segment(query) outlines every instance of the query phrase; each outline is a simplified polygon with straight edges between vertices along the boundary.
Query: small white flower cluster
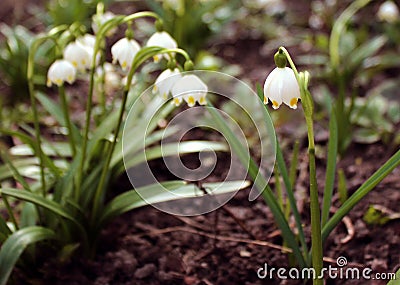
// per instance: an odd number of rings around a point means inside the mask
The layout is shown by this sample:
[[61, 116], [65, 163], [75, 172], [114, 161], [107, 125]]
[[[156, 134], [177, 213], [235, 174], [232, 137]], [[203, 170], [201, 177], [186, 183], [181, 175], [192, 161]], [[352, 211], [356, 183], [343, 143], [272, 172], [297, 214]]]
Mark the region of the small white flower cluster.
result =
[[[63, 59], [56, 60], [50, 67], [48, 71], [47, 78], [47, 86], [51, 86], [53, 83], [60, 87], [65, 81], [71, 84], [75, 81], [76, 77], [77, 71], [83, 72], [91, 67], [94, 54], [94, 48], [96, 39], [94, 35], [89, 34], [85, 34], [74, 41], [68, 44], [65, 48], [63, 52]], [[97, 55], [96, 60], [96, 64], [98, 64], [100, 58]]]
[[[96, 37], [89, 34], [85, 34], [66, 46], [63, 53], [63, 59], [56, 60], [49, 68], [47, 78], [47, 83], [49, 87], [53, 83], [60, 86], [66, 82], [71, 84], [75, 81], [77, 72], [84, 72], [92, 67]], [[172, 94], [173, 102], [177, 107], [184, 99], [191, 108], [197, 102], [201, 105], [205, 105], [206, 101], [205, 97], [208, 91], [207, 85], [201, 79], [195, 75], [182, 75], [178, 68], [164, 70], [157, 79], [153, 89], [153, 93], [159, 93], [163, 98], [167, 99], [169, 94]], [[136, 40], [125, 37], [118, 40], [111, 48], [112, 64], [107, 62], [101, 67], [97, 67], [101, 56], [96, 56], [96, 61], [94, 65], [98, 77], [104, 76], [105, 85], [106, 90], [115, 90], [123, 84], [125, 79], [126, 85], [126, 76], [122, 81], [116, 72], [114, 64], [118, 63], [124, 72], [130, 70], [133, 61], [136, 55], [141, 49], [140, 45]], [[178, 47], [176, 42], [166, 31], [157, 31], [147, 40], [146, 47], [150, 47], [155, 46], [170, 49], [175, 49]], [[106, 13], [94, 16], [92, 28], [97, 33], [99, 29], [99, 26], [116, 16], [109, 12]], [[171, 53], [154, 56], [154, 61], [158, 62], [163, 58], [169, 61], [174, 59], [175, 53]], [[112, 27], [111, 32], [116, 31]]]
[[201, 105], [206, 105], [206, 96], [208, 92], [208, 88], [206, 84], [197, 76], [193, 74], [182, 75], [178, 68], [172, 69], [167, 69], [160, 74], [156, 80], [153, 89], [153, 93], [157, 93], [161, 95], [164, 99], [167, 99], [169, 94], [171, 94], [173, 99], [173, 103], [177, 106], [179, 106], [183, 100], [187, 103], [189, 107], [194, 107], [197, 101]]

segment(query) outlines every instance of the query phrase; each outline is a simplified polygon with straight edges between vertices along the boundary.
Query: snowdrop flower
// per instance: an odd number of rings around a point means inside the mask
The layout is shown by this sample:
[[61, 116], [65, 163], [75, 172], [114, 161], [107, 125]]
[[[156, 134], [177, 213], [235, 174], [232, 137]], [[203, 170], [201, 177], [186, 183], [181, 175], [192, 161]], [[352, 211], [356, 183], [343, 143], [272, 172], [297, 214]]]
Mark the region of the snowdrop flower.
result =
[[[152, 46], [156, 46], [171, 49], [177, 48], [177, 44], [175, 40], [171, 37], [171, 35], [164, 31], [160, 32], [157, 32], [152, 35], [148, 40], [146, 46], [148, 47]], [[161, 55], [155, 55], [154, 58], [155, 63], [160, 61], [162, 57], [167, 58], [165, 59], [170, 60], [170, 58], [169, 54], [165, 54]]]
[[88, 34], [86, 34], [81, 37], [78, 38], [77, 41], [86, 47], [94, 48], [96, 40], [96, 37], [94, 35]]
[[399, 10], [395, 3], [391, 1], [386, 1], [380, 6], [378, 11], [377, 14], [379, 20], [388, 22], [389, 23], [394, 23], [399, 17]]
[[153, 91], [154, 94], [157, 93], [161, 95], [164, 99], [167, 99], [170, 92], [173, 86], [182, 76], [178, 68], [176, 68], [172, 70], [168, 68], [161, 73], [156, 80], [152, 91]]
[[70, 84], [71, 84], [75, 81], [76, 73], [76, 69], [69, 61], [61, 59], [63, 60], [56, 60], [50, 67], [48, 71], [47, 78], [47, 87], [51, 87], [52, 83], [57, 84], [55, 85], [60, 86], [66, 81]]
[[300, 97], [300, 89], [293, 70], [287, 67], [277, 67], [267, 76], [264, 86], [264, 104], [267, 104], [269, 99], [270, 100], [274, 109], [278, 109], [282, 102], [289, 106], [290, 108], [295, 109], [297, 108], [297, 102]]
[[77, 41], [68, 44], [65, 49], [64, 52], [64, 58], [68, 61], [75, 67], [79, 70], [82, 71], [90, 67], [91, 55], [87, 48], [83, 45]]
[[130, 69], [133, 60], [136, 55], [136, 53], [140, 50], [140, 46], [135, 40], [126, 38], [123, 38], [118, 41], [112, 46], [111, 51], [113, 59], [113, 63], [116, 63], [118, 61], [124, 71], [127, 69]]
[[[111, 12], [104, 12], [106, 13], [102, 13], [93, 15], [92, 20], [92, 29], [94, 33], [97, 33], [99, 29], [99, 27], [109, 20], [113, 19], [115, 16], [116, 15]], [[106, 35], [109, 36], [110, 36], [115, 33], [116, 29], [117, 30], [116, 28], [112, 28], [112, 29], [108, 31]]]
[[207, 103], [205, 98], [208, 92], [208, 87], [200, 78], [195, 75], [185, 75], [177, 80], [173, 86], [171, 91], [173, 98], [173, 102], [177, 107], [182, 101], [182, 97], [187, 103], [189, 107], [193, 107], [197, 101], [200, 105], [204, 105]]
[[[77, 42], [83, 46], [87, 51], [89, 54], [89, 63], [87, 67], [90, 68], [91, 66], [91, 64], [90, 63], [93, 58], [94, 49], [96, 40], [96, 37], [93, 35], [89, 34], [85, 34], [85, 35], [76, 39], [76, 43]], [[100, 60], [100, 54], [97, 54], [96, 59], [96, 64], [97, 66]]]

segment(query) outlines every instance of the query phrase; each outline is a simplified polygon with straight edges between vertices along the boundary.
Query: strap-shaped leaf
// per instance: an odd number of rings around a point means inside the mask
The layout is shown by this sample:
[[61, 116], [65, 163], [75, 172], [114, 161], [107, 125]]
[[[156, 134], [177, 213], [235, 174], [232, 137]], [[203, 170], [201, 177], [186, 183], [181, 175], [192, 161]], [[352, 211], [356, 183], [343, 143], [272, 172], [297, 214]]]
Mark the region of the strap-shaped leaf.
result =
[[75, 217], [68, 212], [64, 207], [57, 203], [49, 199], [47, 199], [35, 193], [20, 189], [8, 188], [0, 188], [0, 194], [9, 196], [25, 201], [30, 202], [34, 204], [42, 207], [61, 217], [69, 220], [75, 224], [79, 228], [84, 232], [85, 232], [82, 226]]
[[379, 183], [397, 167], [400, 165], [400, 150], [399, 150], [383, 165], [366, 181], [358, 188], [355, 192], [339, 209], [325, 225], [322, 230], [322, 238], [324, 242], [331, 232], [336, 226], [351, 209], [363, 198]]
[[[123, 193], [111, 200], [104, 210], [99, 224], [100, 226], [105, 222], [114, 217], [122, 214], [133, 209], [148, 205], [149, 204], [154, 204], [173, 200], [193, 198], [201, 196], [203, 191], [193, 184], [188, 184], [184, 181], [168, 181], [168, 182], [153, 184]], [[223, 181], [225, 182], [205, 183], [202, 186], [215, 195], [227, 193], [243, 189], [250, 185], [249, 181]], [[141, 195], [146, 196], [143, 199]]]
[[55, 233], [51, 230], [43, 227], [34, 226], [30, 227], [24, 228], [15, 232], [10, 236], [8, 238], [2, 246], [0, 252], [0, 285], [6, 285], [10, 275], [16, 263], [21, 255], [28, 245], [33, 244], [40, 241], [48, 239], [55, 239], [56, 237]]

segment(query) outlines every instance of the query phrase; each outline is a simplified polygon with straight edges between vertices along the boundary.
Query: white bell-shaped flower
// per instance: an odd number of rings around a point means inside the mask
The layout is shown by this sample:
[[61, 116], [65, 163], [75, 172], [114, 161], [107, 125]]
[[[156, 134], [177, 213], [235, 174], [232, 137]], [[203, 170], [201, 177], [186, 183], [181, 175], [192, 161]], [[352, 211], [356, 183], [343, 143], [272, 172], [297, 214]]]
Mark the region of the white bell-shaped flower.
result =
[[281, 68], [277, 67], [267, 76], [264, 86], [264, 104], [267, 104], [269, 99], [270, 100], [274, 109], [278, 109], [282, 102], [289, 106], [290, 108], [295, 109], [297, 108], [297, 103], [300, 96], [300, 89], [293, 70], [287, 67]]
[[165, 99], [167, 99], [170, 92], [173, 86], [182, 76], [178, 68], [176, 68], [172, 70], [168, 68], [168, 69], [164, 70], [157, 78], [154, 85], [152, 90], [154, 94], [157, 93], [160, 95]]
[[[164, 31], [160, 32], [157, 32], [152, 35], [148, 40], [146, 45], [147, 47], [154, 46], [171, 49], [177, 48], [177, 43], [171, 36], [171, 35]], [[162, 57], [167, 58], [165, 59], [170, 60], [170, 55], [168, 54], [165, 54], [161, 55], [155, 55], [154, 58], [155, 63], [160, 61]], [[175, 53], [171, 54], [174, 55], [174, 54]]]
[[78, 38], [77, 37], [77, 42], [78, 42], [84, 46], [87, 47], [94, 48], [96, 40], [96, 37], [94, 35], [88, 34], [86, 34], [82, 36]]
[[[90, 34], [86, 34], [81, 37], [77, 38], [76, 41], [77, 42], [83, 46], [87, 51], [89, 55], [89, 59], [88, 61], [87, 68], [90, 68], [91, 66], [91, 62], [93, 58], [94, 49], [96, 40], [96, 36]], [[96, 59], [96, 67], [99, 63], [100, 61], [100, 54], [97, 54]]]
[[130, 69], [132, 62], [137, 53], [140, 49], [141, 48], [140, 46], [135, 40], [126, 38], [123, 38], [118, 41], [112, 46], [111, 51], [113, 59], [114, 64], [118, 61], [124, 71], [128, 69]]
[[87, 48], [79, 42], [78, 41], [74, 41], [74, 42], [69, 43], [66, 47], [63, 54], [65, 59], [71, 63], [75, 67], [80, 71], [84, 71], [85, 69], [90, 67], [91, 57], [91, 55]]
[[387, 1], [382, 4], [381, 4], [377, 13], [378, 19], [382, 21], [385, 21], [389, 23], [393, 23], [397, 21], [399, 18], [399, 9], [396, 4], [392, 1]]
[[173, 86], [171, 91], [173, 98], [173, 102], [177, 107], [182, 101], [182, 97], [186, 101], [189, 107], [193, 107], [196, 103], [196, 101], [201, 105], [206, 105], [206, 100], [205, 98], [208, 92], [208, 87], [200, 78], [195, 75], [189, 74], [191, 75], [185, 75], [180, 78]]
[[57, 86], [61, 86], [65, 81], [71, 84], [75, 81], [76, 75], [76, 69], [69, 61], [61, 59], [63, 60], [56, 60], [50, 67], [48, 71], [47, 78], [47, 86], [50, 87], [53, 83], [57, 85]]

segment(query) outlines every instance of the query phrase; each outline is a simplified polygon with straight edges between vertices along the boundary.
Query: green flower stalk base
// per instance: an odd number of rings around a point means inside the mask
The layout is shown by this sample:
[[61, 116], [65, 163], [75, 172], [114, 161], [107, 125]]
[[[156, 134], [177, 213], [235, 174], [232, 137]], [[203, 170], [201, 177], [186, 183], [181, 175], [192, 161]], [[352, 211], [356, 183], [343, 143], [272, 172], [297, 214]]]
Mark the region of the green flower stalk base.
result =
[[314, 285], [323, 285], [323, 280], [318, 278], [321, 272], [323, 265], [322, 239], [321, 232], [321, 220], [320, 207], [318, 199], [318, 189], [316, 177], [315, 146], [314, 140], [313, 119], [313, 103], [311, 95], [308, 89], [309, 76], [308, 72], [300, 73], [299, 74], [288, 52], [284, 47], [280, 47], [277, 53], [285, 55], [295, 75], [300, 88], [300, 94], [307, 126], [308, 138], [309, 169], [310, 181], [310, 198], [311, 220], [311, 237], [312, 243], [311, 247], [312, 257], [312, 265], [317, 275], [313, 282]]

